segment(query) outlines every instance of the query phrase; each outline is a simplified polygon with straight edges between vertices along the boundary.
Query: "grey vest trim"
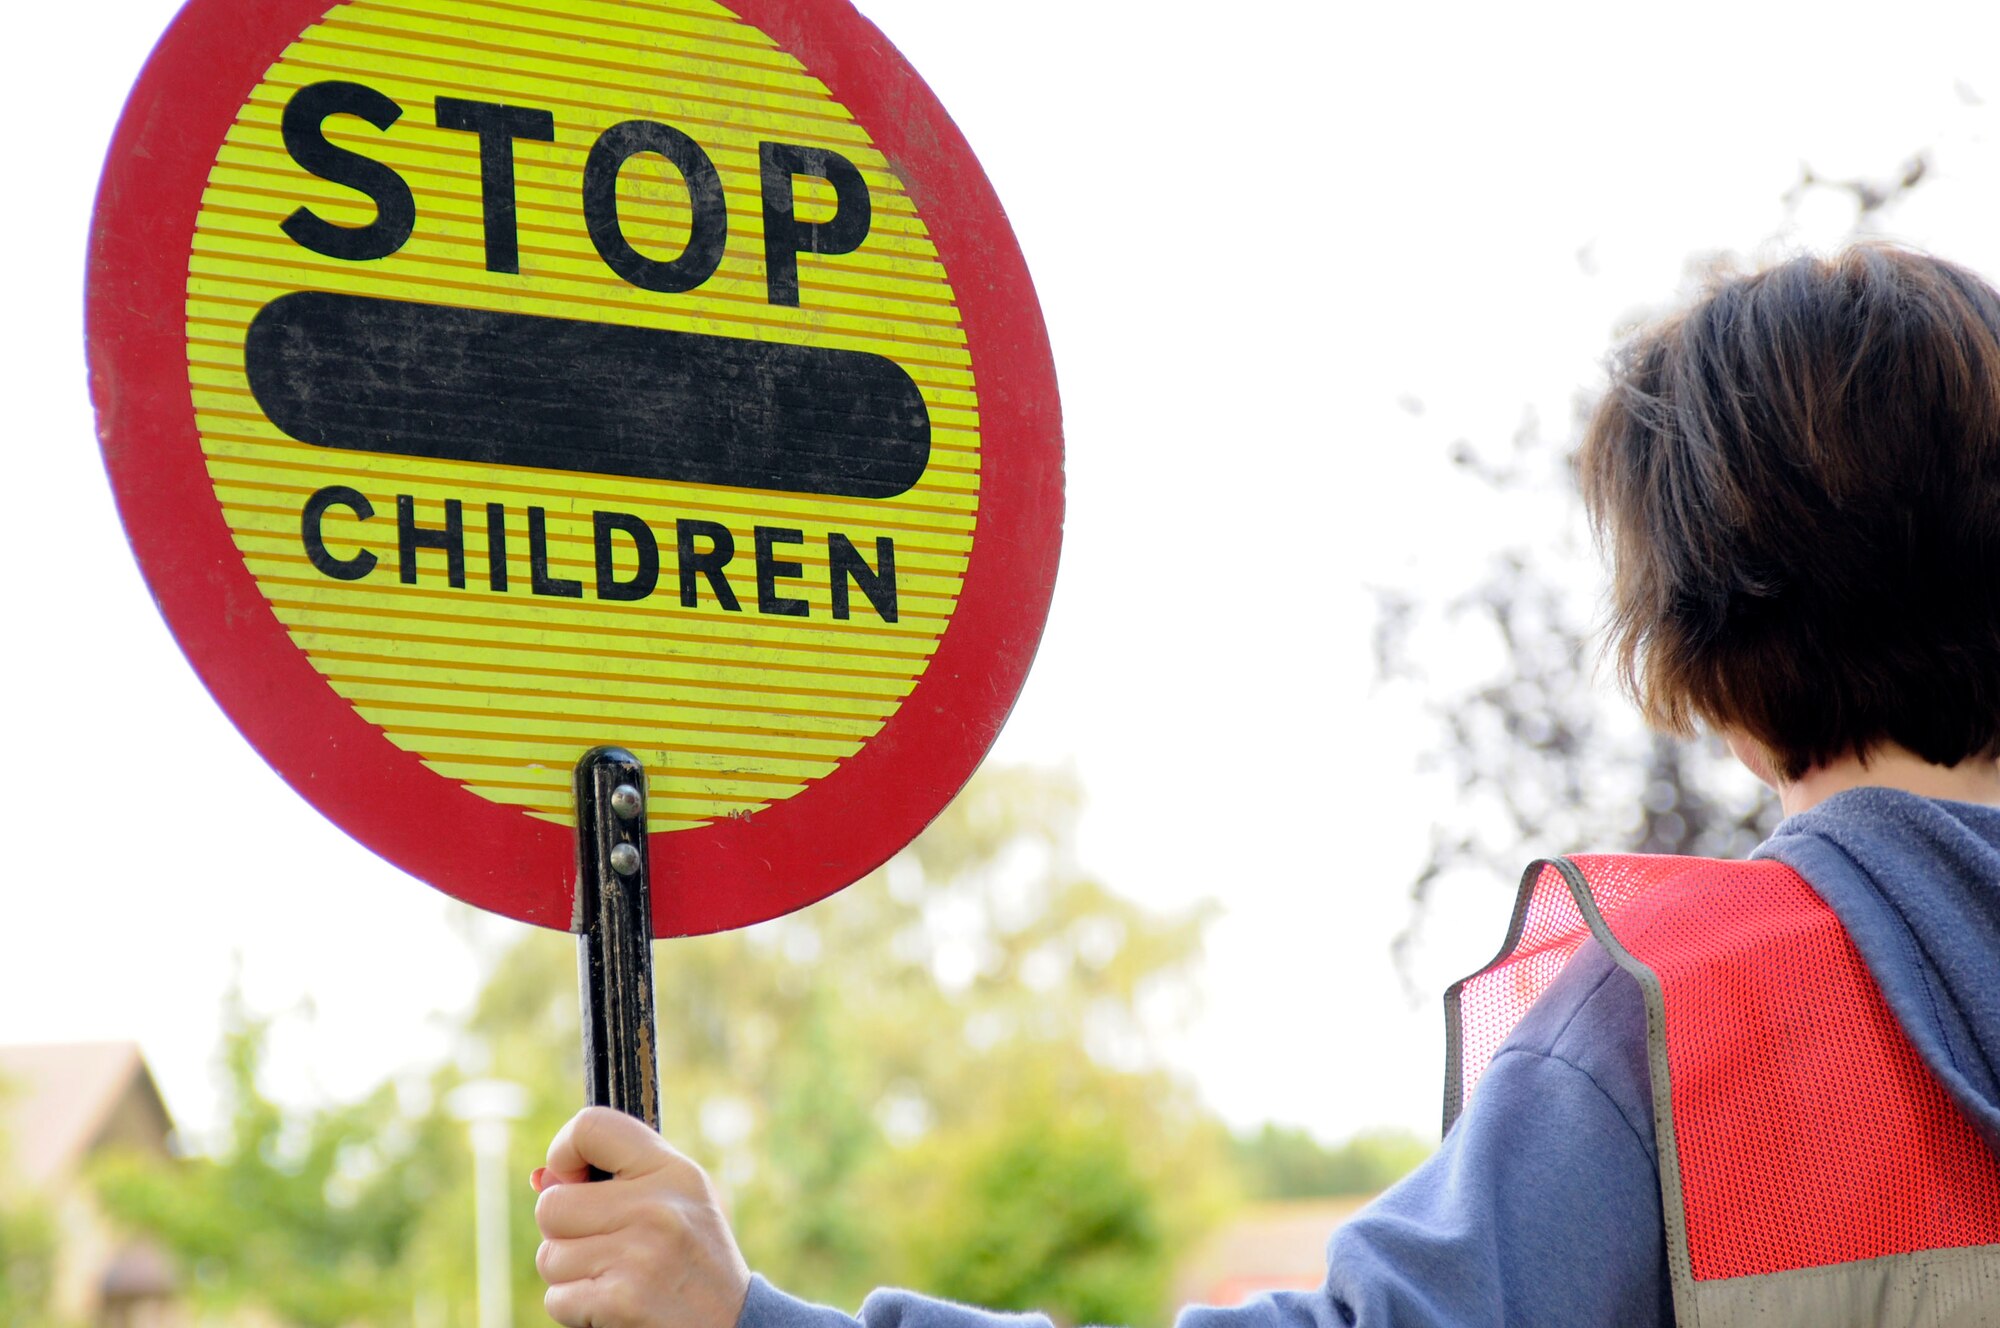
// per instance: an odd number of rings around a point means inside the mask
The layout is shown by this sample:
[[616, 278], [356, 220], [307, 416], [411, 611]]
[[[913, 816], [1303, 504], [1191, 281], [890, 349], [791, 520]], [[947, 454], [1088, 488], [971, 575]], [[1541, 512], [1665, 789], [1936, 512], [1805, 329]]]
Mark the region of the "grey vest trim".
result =
[[2000, 1245], [1918, 1252], [1766, 1275], [1696, 1283], [1694, 1320], [1704, 1328], [1729, 1328], [1753, 1324], [1760, 1328], [1827, 1328], [1831, 1325], [1883, 1325], [1887, 1328], [1965, 1328], [2000, 1323]]
[[1508, 959], [1519, 943], [1524, 930], [1526, 918], [1541, 871], [1547, 860], [1537, 860], [1528, 866], [1517, 890], [1515, 904], [1505, 939], [1493, 959], [1473, 974], [1452, 984], [1444, 995], [1446, 1044], [1442, 1134], [1447, 1136], [1464, 1109], [1463, 1050], [1461, 993], [1466, 983]]

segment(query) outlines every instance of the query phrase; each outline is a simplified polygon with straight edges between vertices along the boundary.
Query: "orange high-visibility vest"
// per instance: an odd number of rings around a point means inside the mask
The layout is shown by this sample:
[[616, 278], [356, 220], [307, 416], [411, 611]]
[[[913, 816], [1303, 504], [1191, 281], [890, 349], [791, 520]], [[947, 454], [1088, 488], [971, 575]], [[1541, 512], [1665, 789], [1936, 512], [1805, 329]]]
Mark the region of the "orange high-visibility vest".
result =
[[1915, 1050], [1831, 909], [1794, 870], [1774, 861], [1731, 862], [1679, 857], [1583, 856], [1534, 863], [1524, 877], [1508, 937], [1495, 961], [1447, 992], [1447, 1130], [1501, 1043], [1587, 937], [1637, 979], [1644, 993], [1668, 1267], [1678, 1328], [1757, 1325], [2000, 1324], [2000, 1163]]

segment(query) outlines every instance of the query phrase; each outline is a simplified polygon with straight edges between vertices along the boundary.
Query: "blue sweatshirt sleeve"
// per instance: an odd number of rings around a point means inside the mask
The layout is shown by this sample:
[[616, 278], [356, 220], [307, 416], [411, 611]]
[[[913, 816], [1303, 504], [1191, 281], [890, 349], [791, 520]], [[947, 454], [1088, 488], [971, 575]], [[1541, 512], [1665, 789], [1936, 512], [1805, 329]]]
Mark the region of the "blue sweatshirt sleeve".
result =
[[[1177, 1328], [1328, 1328], [1351, 1325], [1672, 1324], [1646, 1058], [1644, 1004], [1636, 983], [1591, 944], [1578, 955], [1497, 1055], [1450, 1135], [1426, 1163], [1335, 1232], [1328, 1247], [1328, 1278], [1319, 1291], [1272, 1293], [1231, 1308], [1191, 1307], [1181, 1314]], [[1044, 1316], [999, 1314], [901, 1291], [877, 1291], [860, 1308], [861, 1328], [1049, 1328]], [[737, 1328], [855, 1328], [856, 1318], [795, 1299], [756, 1279]]]

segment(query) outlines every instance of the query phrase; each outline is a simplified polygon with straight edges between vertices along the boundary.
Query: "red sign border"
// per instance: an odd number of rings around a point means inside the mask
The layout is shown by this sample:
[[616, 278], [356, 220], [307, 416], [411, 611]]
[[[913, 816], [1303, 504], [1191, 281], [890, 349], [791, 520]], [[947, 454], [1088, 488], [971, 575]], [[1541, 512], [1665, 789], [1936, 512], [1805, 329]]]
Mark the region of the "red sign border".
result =
[[[342, 701], [288, 637], [243, 564], [210, 486], [194, 421], [184, 347], [187, 263], [207, 173], [241, 105], [286, 47], [334, 5], [324, 0], [190, 0], [161, 39], [128, 99], [107, 157], [93, 218], [85, 316], [92, 391], [106, 466], [131, 545], [163, 616], [202, 681], [256, 750], [301, 795], [379, 856], [465, 902], [542, 927], [569, 928], [574, 874], [574, 832], [484, 800], [430, 772]], [[1043, 630], [1054, 585], [1063, 517], [1061, 417], [1052, 355], [1026, 263], [998, 200], [965, 139], [926, 85], [882, 34], [844, 0], [729, 0], [729, 7], [792, 53], [865, 125], [920, 210], [956, 293], [981, 398], [982, 478], [977, 533], [952, 622], [913, 692], [874, 740], [819, 783], [746, 819], [651, 836], [656, 935], [688, 935], [738, 928], [807, 906], [862, 877], [915, 837], [961, 788], [991, 745], [1021, 689]]]

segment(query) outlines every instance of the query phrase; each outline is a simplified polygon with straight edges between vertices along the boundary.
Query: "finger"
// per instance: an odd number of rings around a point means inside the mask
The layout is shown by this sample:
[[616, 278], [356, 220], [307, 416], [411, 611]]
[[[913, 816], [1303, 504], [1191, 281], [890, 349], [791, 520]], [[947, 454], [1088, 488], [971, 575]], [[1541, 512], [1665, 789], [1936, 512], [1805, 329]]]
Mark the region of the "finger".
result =
[[621, 1232], [574, 1239], [544, 1239], [534, 1256], [536, 1270], [550, 1286], [601, 1278], [628, 1248], [631, 1242]]
[[547, 1167], [535, 1167], [531, 1172], [530, 1179], [531, 1188], [538, 1194], [545, 1188], [545, 1178], [547, 1174]]
[[544, 1296], [545, 1311], [553, 1321], [567, 1328], [601, 1328], [593, 1321], [590, 1300], [590, 1288], [585, 1284], [572, 1282], [549, 1287]]
[[544, 1308], [550, 1317], [565, 1328], [615, 1328], [632, 1321], [624, 1315], [627, 1308], [619, 1289], [623, 1284], [610, 1279], [595, 1278], [552, 1285], [544, 1295]]
[[663, 1193], [657, 1178], [643, 1185], [616, 1179], [601, 1182], [549, 1184], [536, 1199], [534, 1218], [545, 1239], [577, 1239], [599, 1235], [646, 1223], [666, 1213], [677, 1212], [684, 1200], [672, 1192]]
[[587, 1107], [563, 1126], [550, 1145], [546, 1159], [549, 1171], [567, 1174], [585, 1173], [591, 1165], [614, 1176], [646, 1174], [660, 1169], [676, 1156], [655, 1131], [635, 1117], [604, 1107]]

